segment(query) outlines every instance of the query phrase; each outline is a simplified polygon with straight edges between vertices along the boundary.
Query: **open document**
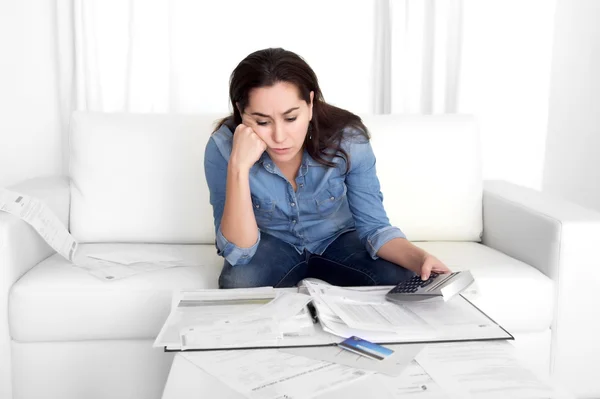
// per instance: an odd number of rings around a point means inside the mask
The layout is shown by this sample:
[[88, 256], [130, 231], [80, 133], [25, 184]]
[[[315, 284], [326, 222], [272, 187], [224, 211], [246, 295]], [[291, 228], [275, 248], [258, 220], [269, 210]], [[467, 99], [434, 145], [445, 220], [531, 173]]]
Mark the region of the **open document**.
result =
[[391, 343], [428, 342], [497, 339], [512, 339], [512, 336], [463, 297], [459, 295], [448, 301], [407, 302], [402, 304], [388, 302], [384, 297], [390, 287], [346, 288], [306, 281], [305, 285], [313, 300], [323, 330], [341, 337], [357, 336], [375, 343]]
[[73, 261], [78, 244], [58, 218], [42, 201], [4, 188], [0, 188], [0, 210], [11, 214], [23, 220], [34, 228], [39, 235], [58, 253], [66, 259]]
[[[493, 340], [513, 339], [510, 334], [461, 296], [457, 296], [449, 301], [399, 304], [386, 301], [385, 294], [390, 287], [367, 287], [354, 289], [307, 283], [309, 295], [295, 292], [291, 289], [275, 289], [267, 287], [249, 289], [207, 290], [177, 293], [174, 305], [154, 345], [169, 350], [207, 350], [251, 348], [273, 348], [336, 345], [341, 339], [356, 336], [378, 344], [442, 342], [450, 341]], [[318, 318], [313, 317], [307, 309], [309, 302], [314, 305]]]

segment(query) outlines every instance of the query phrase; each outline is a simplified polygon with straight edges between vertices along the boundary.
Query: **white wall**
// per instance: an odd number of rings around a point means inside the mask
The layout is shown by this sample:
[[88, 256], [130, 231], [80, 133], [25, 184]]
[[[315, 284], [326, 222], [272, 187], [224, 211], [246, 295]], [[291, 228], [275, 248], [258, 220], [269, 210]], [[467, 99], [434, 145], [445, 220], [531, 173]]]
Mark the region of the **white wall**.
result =
[[54, 3], [46, 0], [27, 0], [23, 1], [0, 1], [0, 94], [0, 188], [26, 178], [45, 175], [58, 174], [62, 172], [62, 140], [58, 108], [54, 39], [53, 12]]
[[562, 197], [590, 208], [600, 210], [600, 0], [558, 0], [554, 52], [552, 64], [552, 73], [549, 122], [543, 185], [544, 191]]

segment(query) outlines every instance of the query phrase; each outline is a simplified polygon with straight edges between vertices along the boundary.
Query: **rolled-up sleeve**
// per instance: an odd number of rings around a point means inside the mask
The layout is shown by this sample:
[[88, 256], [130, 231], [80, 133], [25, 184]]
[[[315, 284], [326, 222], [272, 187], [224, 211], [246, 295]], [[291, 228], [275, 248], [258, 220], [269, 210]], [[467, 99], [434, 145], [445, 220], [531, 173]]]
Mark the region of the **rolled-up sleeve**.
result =
[[395, 238], [406, 238], [405, 234], [397, 227], [391, 225], [383, 205], [383, 195], [380, 189], [380, 184], [376, 172], [376, 159], [370, 143], [366, 138], [360, 138], [356, 137], [348, 140], [344, 148], [350, 156], [350, 169], [346, 175], [345, 180], [347, 188], [347, 196], [351, 212], [352, 212], [359, 238], [373, 259], [378, 259], [377, 253], [384, 244]]
[[205, 175], [210, 194], [210, 202], [213, 208], [213, 213], [216, 241], [215, 243], [218, 255], [223, 256], [232, 266], [248, 264], [256, 252], [260, 239], [260, 231], [258, 231], [258, 238], [255, 244], [248, 248], [242, 248], [228, 241], [223, 235], [221, 231], [221, 221], [223, 214], [225, 202], [227, 174], [227, 161], [221, 153], [218, 148], [213, 136], [208, 141], [205, 149], [204, 166]]
[[258, 232], [258, 238], [256, 242], [252, 247], [246, 248], [242, 248], [228, 241], [223, 235], [219, 225], [216, 235], [216, 244], [219, 256], [222, 256], [233, 266], [248, 264], [256, 252], [260, 241], [260, 229]]

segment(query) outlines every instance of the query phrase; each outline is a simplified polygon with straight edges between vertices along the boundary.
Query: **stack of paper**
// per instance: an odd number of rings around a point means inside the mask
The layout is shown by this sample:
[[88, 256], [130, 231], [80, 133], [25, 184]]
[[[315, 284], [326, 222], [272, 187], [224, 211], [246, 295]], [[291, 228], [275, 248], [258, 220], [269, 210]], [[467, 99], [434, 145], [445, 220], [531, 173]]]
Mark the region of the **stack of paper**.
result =
[[313, 299], [323, 330], [341, 337], [358, 336], [370, 341], [380, 343], [409, 342], [432, 342], [446, 340], [501, 339], [512, 339], [511, 335], [481, 312], [460, 295], [448, 301], [393, 303], [386, 300], [385, 295], [391, 288], [385, 287], [346, 288], [307, 281], [304, 284]]
[[178, 293], [175, 305], [156, 340], [154, 346], [163, 346], [167, 349], [177, 350], [230, 348], [260, 346], [276, 346], [284, 337], [311, 335], [314, 331], [314, 325], [306, 306], [311, 299], [308, 295], [285, 291], [276, 291], [271, 287], [229, 290], [204, 290]]

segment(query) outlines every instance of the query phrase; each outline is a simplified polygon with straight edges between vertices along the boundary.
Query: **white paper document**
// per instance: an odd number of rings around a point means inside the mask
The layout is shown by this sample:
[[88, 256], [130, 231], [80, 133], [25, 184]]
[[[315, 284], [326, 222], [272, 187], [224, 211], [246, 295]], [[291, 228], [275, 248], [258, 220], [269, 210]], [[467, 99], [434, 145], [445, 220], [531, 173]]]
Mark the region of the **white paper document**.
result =
[[455, 399], [448, 395], [444, 389], [435, 381], [431, 377], [414, 359], [402, 372], [399, 377], [392, 377], [380, 374], [375, 375], [373, 378], [380, 384], [396, 399]]
[[276, 291], [271, 287], [261, 287], [256, 288], [225, 290], [214, 289], [191, 291], [183, 291], [174, 293], [172, 310], [155, 341], [154, 346], [181, 349], [181, 332], [194, 326], [204, 324], [208, 324], [249, 312], [264, 305], [276, 297]]
[[114, 250], [104, 253], [97, 253], [87, 254], [87, 257], [97, 259], [104, 260], [125, 265], [129, 265], [137, 263], [150, 263], [174, 262], [183, 261], [179, 256], [169, 253], [168, 247], [162, 250], [158, 248], [150, 248], [142, 249], [130, 248], [118, 250]]
[[341, 337], [357, 336], [375, 343], [412, 342], [484, 339], [511, 339], [510, 335], [460, 295], [446, 302], [442, 301], [394, 303], [388, 301], [384, 298], [390, 288], [370, 290], [357, 290], [306, 281], [304, 285], [312, 297], [324, 330]]
[[58, 218], [44, 203], [37, 199], [29, 196], [20, 194], [4, 188], [0, 188], [0, 210], [11, 214], [23, 220], [32, 226], [41, 237], [58, 253], [66, 259], [72, 261], [77, 250], [78, 244]]
[[[189, 349], [218, 348], [260, 345], [277, 345], [280, 340], [284, 338], [284, 333], [296, 336], [302, 333], [307, 334], [314, 332], [312, 328], [306, 332], [305, 327], [312, 327], [312, 320], [307, 312], [302, 313], [311, 298], [307, 295], [284, 291], [280, 291], [274, 299], [264, 305], [239, 313], [222, 316], [212, 320], [208, 319], [180, 330], [181, 346], [183, 350]], [[299, 313], [302, 317], [296, 317]]]
[[196, 325], [184, 328], [180, 332], [181, 350], [198, 349], [231, 348], [248, 346], [265, 345], [273, 346], [277, 345], [278, 340], [282, 339], [282, 334], [279, 329], [278, 323], [272, 319], [245, 319], [243, 316], [236, 319], [231, 317], [224, 319], [213, 321], [206, 324]]
[[397, 376], [401, 374], [405, 368], [409, 365], [424, 346], [421, 344], [404, 344], [402, 345], [387, 345], [386, 347], [394, 351], [394, 353], [383, 360], [372, 359], [364, 356], [347, 351], [337, 346], [325, 347], [291, 348], [284, 348], [278, 349], [282, 352], [306, 357], [317, 360], [321, 360], [361, 369], [374, 371], [392, 376]]
[[520, 364], [512, 352], [515, 348], [506, 341], [496, 341], [492, 342], [477, 342], [428, 345], [416, 358], [418, 362], [429, 375], [453, 398], [468, 399], [503, 399], [507, 398], [522, 399], [570, 399], [574, 398], [558, 387], [554, 386], [547, 380]]
[[201, 352], [185, 352], [181, 355], [207, 373], [212, 375], [233, 389], [252, 399], [289, 399], [310, 398], [314, 396], [343, 386], [371, 375], [373, 372], [304, 357], [283, 353], [275, 349], [265, 349], [261, 350], [240, 350]]
[[73, 260], [75, 266], [104, 281], [114, 281], [142, 273], [174, 267], [187, 266], [196, 266], [197, 264], [183, 258], [181, 246], [153, 244], [127, 244], [123, 249], [108, 248], [101, 250], [81, 247]]
[[[311, 300], [309, 296], [281, 290], [277, 291], [270, 287], [224, 290], [205, 290], [177, 293], [171, 313], [154, 343], [155, 348], [162, 346], [172, 350], [207, 349], [277, 346], [283, 345], [290, 340], [295, 341], [297, 345], [309, 344], [306, 340], [316, 335], [316, 328], [305, 305]], [[310, 342], [326, 344], [332, 342], [322, 337], [315, 337]]]

